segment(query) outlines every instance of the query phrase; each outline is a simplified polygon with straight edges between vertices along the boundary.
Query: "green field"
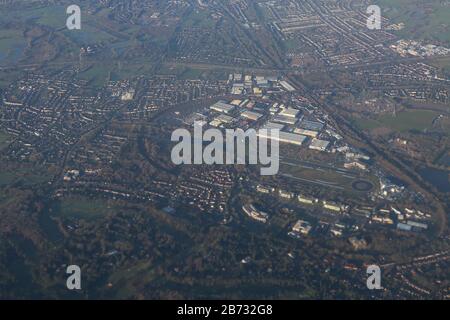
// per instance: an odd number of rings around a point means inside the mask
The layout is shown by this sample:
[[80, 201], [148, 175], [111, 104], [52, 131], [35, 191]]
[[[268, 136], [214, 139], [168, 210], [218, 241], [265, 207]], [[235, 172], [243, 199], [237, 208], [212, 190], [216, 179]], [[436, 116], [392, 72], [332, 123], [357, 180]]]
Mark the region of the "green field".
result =
[[[105, 41], [117, 41], [116, 37], [108, 33], [101, 25], [100, 20], [105, 17], [86, 14], [82, 11], [81, 22], [81, 30], [67, 30], [66, 25], [66, 21], [69, 16], [66, 12], [66, 6], [60, 5], [42, 5], [34, 4], [24, 8], [10, 10], [7, 15], [0, 15], [0, 23], [20, 23], [29, 25], [34, 24], [45, 26], [57, 30], [78, 44], [90, 44]], [[0, 49], [2, 44], [7, 45], [8, 41], [2, 39], [2, 32], [15, 32], [14, 36], [11, 41], [23, 40], [22, 31], [0, 30]]]
[[1, 132], [0, 133], [0, 150], [1, 150], [8, 144], [10, 140], [10, 136], [8, 134]]
[[361, 129], [372, 130], [378, 128], [387, 128], [393, 130], [402, 132], [406, 132], [412, 130], [417, 130], [421, 131], [427, 129], [432, 129], [432, 120], [440, 114], [432, 111], [418, 110], [412, 111], [405, 111], [397, 113], [395, 117], [391, 114], [380, 116], [375, 119], [356, 119], [356, 123]]
[[207, 28], [212, 28], [216, 25], [216, 21], [205, 11], [192, 11], [189, 15], [184, 17], [183, 20], [183, 26], [186, 27]]
[[1, 172], [0, 173], [0, 187], [2, 186], [6, 186], [11, 184], [12, 183], [16, 180], [16, 176], [11, 172], [7, 172], [3, 171]]
[[66, 29], [63, 31], [64, 35], [79, 45], [85, 45], [94, 43], [105, 42], [112, 42], [117, 40], [117, 38], [102, 30], [96, 27], [91, 26], [86, 23], [82, 23], [81, 30], [68, 30]]
[[436, 67], [442, 69], [446, 74], [450, 75], [450, 57], [439, 57], [430, 61], [430, 65], [431, 64]]
[[147, 76], [152, 74], [152, 70], [153, 66], [150, 62], [143, 61], [139, 62], [130, 64], [122, 63], [119, 69], [118, 63], [115, 64], [111, 72], [111, 80], [115, 81], [119, 80], [128, 79], [138, 76]]
[[436, 40], [442, 41], [450, 44], [450, 7], [447, 2], [438, 0], [430, 0], [426, 1], [414, 0], [379, 0], [375, 2], [381, 7], [383, 15], [391, 19], [393, 23], [405, 22], [405, 28], [397, 33], [401, 37], [409, 39]]
[[97, 63], [89, 67], [77, 75], [78, 78], [84, 80], [89, 81], [92, 86], [99, 87], [104, 86], [108, 80], [116, 81], [120, 80], [127, 79], [139, 76], [143, 76], [151, 74], [152, 70], [152, 64], [144, 62], [132, 63], [134, 64], [121, 63], [119, 68], [119, 61], [115, 61], [107, 64], [101, 63]]
[[82, 79], [90, 82], [90, 84], [96, 87], [100, 87], [104, 85], [109, 78], [110, 69], [111, 67], [106, 65], [98, 64], [95, 65], [80, 73], [77, 77], [80, 79]]
[[38, 173], [31, 169], [25, 168], [20, 168], [13, 171], [7, 170], [2, 170], [0, 173], [0, 186], [6, 186], [18, 182], [22, 183], [24, 185], [28, 186], [45, 183], [50, 180], [50, 176], [43, 173]]
[[64, 198], [55, 206], [55, 210], [58, 216], [69, 218], [76, 218], [89, 220], [99, 218], [104, 216], [112, 212], [114, 212], [115, 208], [109, 201], [101, 199], [92, 199], [85, 197], [80, 196], [78, 197], [73, 196], [73, 197]]
[[6, 30], [0, 30], [0, 64], [5, 64], [5, 61], [11, 61], [15, 62], [19, 60], [22, 56], [27, 45], [26, 39], [24, 38], [23, 34], [20, 30], [12, 29]]

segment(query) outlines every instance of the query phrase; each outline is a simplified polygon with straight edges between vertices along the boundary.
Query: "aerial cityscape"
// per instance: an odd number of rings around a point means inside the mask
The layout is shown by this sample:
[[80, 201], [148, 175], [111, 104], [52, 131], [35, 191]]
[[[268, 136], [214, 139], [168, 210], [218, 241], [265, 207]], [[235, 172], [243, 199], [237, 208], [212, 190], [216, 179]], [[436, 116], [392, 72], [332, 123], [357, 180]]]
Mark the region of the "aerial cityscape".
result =
[[27, 0], [0, 0], [0, 299], [129, 299], [138, 300], [223, 299], [449, 300], [450, 295], [450, 0]]

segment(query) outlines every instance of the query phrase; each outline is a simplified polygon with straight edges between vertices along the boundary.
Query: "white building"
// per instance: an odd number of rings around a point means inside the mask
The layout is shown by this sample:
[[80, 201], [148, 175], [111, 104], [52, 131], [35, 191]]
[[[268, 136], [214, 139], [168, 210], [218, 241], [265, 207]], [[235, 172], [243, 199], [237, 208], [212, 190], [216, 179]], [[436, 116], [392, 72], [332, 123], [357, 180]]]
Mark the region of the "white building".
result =
[[231, 113], [235, 108], [235, 106], [228, 104], [222, 101], [219, 101], [210, 107], [210, 109], [216, 111], [224, 113]]
[[299, 110], [292, 108], [286, 108], [280, 112], [280, 115], [283, 116], [287, 117], [296, 118], [300, 112]]
[[298, 234], [308, 235], [310, 232], [312, 228], [311, 224], [309, 222], [302, 220], [298, 220], [294, 226], [292, 230], [294, 232]]
[[255, 121], [259, 120], [262, 116], [262, 114], [255, 112], [246, 110], [242, 112], [241, 115], [243, 117], [250, 120]]
[[330, 143], [329, 141], [323, 140], [321, 140], [316, 138], [314, 139], [313, 139], [309, 147], [310, 149], [320, 151], [326, 151]]
[[[304, 143], [307, 138], [304, 136], [291, 133], [283, 132], [279, 132], [279, 136], [277, 139], [279, 142], [284, 143], [292, 144], [302, 146]], [[276, 139], [270, 134], [270, 130], [267, 134], [260, 131], [259, 133], [258, 131], [258, 136], [265, 138], [272, 139]]]

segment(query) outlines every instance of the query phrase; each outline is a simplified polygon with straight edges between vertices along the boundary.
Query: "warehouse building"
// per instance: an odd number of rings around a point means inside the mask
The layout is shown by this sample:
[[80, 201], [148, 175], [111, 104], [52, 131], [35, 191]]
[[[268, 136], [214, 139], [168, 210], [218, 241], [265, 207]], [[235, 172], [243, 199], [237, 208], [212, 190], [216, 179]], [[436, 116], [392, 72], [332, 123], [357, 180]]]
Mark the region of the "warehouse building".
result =
[[[285, 143], [302, 146], [304, 143], [307, 138], [304, 136], [291, 133], [283, 132], [279, 132], [279, 136], [277, 140], [282, 143]], [[258, 134], [261, 137], [265, 138], [274, 139], [270, 134], [271, 133], [267, 134], [260, 131]]]
[[314, 121], [304, 120], [299, 124], [299, 128], [307, 130], [315, 131], [319, 132], [323, 130], [324, 126], [322, 123]]
[[292, 108], [287, 108], [283, 110], [280, 113], [281, 116], [289, 117], [293, 118], [297, 118], [297, 117], [300, 112], [299, 110]]
[[223, 123], [231, 123], [234, 119], [233, 117], [223, 114], [220, 115], [215, 118], [218, 122], [219, 121]]
[[312, 205], [316, 203], [318, 203], [319, 200], [317, 198], [309, 197], [301, 194], [297, 196], [298, 201], [301, 203], [305, 204]]
[[291, 92], [295, 91], [296, 89], [286, 81], [280, 81], [280, 84], [286, 91]]
[[233, 84], [232, 90], [232, 94], [237, 95], [241, 95], [243, 93], [244, 89], [244, 84], [240, 83], [237, 83]]
[[235, 106], [228, 104], [222, 101], [219, 101], [210, 107], [211, 110], [217, 111], [223, 113], [231, 113], [235, 108]]
[[337, 212], [341, 212], [341, 206], [339, 204], [329, 201], [323, 201], [323, 206], [325, 209]]
[[284, 129], [285, 127], [285, 125], [279, 123], [269, 122], [271, 121], [267, 122], [265, 126], [262, 128], [260, 129], [273, 130], [280, 130], [280, 131]]
[[241, 115], [243, 117], [250, 120], [255, 121], [259, 120], [262, 116], [262, 114], [255, 112], [246, 110], [242, 112]]
[[319, 133], [316, 131], [303, 129], [301, 128], [296, 128], [294, 131], [294, 133], [307, 136], [312, 138], [316, 138], [317, 137]]
[[275, 115], [272, 120], [272, 121], [281, 123], [285, 124], [294, 125], [297, 121], [297, 119], [296, 118], [279, 115]]
[[310, 149], [324, 152], [325, 151], [326, 151], [330, 143], [329, 141], [317, 139], [315, 139], [317, 138], [313, 139], [310, 146], [309, 147]]

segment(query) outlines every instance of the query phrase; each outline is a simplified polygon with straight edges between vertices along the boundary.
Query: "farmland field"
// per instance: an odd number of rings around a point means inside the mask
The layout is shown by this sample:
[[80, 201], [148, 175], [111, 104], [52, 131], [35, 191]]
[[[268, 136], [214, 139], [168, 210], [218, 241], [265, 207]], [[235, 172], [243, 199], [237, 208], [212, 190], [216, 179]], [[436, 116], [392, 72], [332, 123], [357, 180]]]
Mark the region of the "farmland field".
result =
[[433, 0], [427, 1], [424, 5], [424, 1], [412, 0], [380, 0], [376, 2], [381, 8], [384, 15], [389, 18], [395, 23], [405, 22], [405, 29], [398, 31], [398, 35], [405, 38], [409, 38], [425, 40], [438, 40], [450, 44], [450, 6], [445, 1]]
[[419, 110], [420, 111], [405, 111], [397, 113], [395, 117], [391, 114], [380, 116], [374, 119], [359, 119], [356, 121], [358, 126], [363, 129], [372, 130], [378, 128], [388, 128], [395, 131], [406, 132], [412, 130], [420, 130], [420, 131], [431, 128], [433, 119], [440, 115], [436, 112]]
[[80, 196], [80, 197], [72, 196], [74, 197], [66, 198], [62, 199], [60, 203], [55, 206], [56, 211], [57, 215], [67, 218], [80, 218], [89, 220], [99, 218], [106, 215], [110, 212], [114, 211], [114, 207], [110, 205], [108, 201], [96, 199], [95, 200]]

